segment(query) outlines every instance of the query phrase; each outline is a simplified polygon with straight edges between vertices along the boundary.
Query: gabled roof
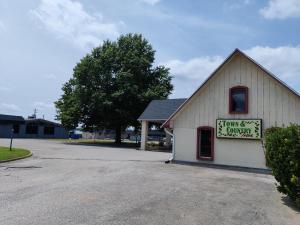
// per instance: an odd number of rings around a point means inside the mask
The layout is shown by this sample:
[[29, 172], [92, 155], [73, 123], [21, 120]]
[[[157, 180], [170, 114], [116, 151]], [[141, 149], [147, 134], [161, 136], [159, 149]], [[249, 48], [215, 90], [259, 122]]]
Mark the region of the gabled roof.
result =
[[224, 61], [216, 70], [212, 72], [212, 73], [200, 86], [181, 106], [175, 111], [170, 116], [164, 123], [162, 126], [169, 124], [170, 120], [179, 112], [183, 109], [186, 105], [202, 88], [215, 74], [217, 74], [218, 70], [219, 72], [223, 66], [228, 62], [236, 55], [240, 54], [241, 55], [249, 60], [257, 66], [268, 75], [272, 78], [274, 79], [287, 89], [292, 93], [299, 97], [300, 97], [300, 94], [292, 88], [287, 85], [286, 83], [281, 80], [276, 76], [257, 62], [253, 59], [247, 55], [237, 48], [224, 60]]
[[186, 101], [186, 98], [182, 98], [178, 99], [174, 99], [156, 100], [152, 100], [138, 119], [140, 121], [144, 120], [153, 121], [164, 121], [168, 119], [180, 106], [182, 103]]
[[8, 115], [0, 114], [0, 122], [9, 123], [24, 123], [24, 118], [21, 116]]

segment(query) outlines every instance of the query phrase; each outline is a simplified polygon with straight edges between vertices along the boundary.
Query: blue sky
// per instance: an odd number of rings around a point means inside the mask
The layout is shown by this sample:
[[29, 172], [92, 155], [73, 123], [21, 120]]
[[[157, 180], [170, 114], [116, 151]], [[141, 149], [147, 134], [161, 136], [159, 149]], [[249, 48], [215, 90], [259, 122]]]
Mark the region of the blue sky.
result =
[[61, 94], [61, 87], [72, 75], [72, 70], [76, 63], [95, 46], [101, 45], [102, 41], [106, 39], [114, 40], [121, 34], [132, 32], [141, 33], [147, 38], [156, 50], [156, 64], [162, 64], [170, 67], [175, 88], [171, 97], [188, 97], [215, 68], [236, 48], [240, 48], [299, 92], [300, 88], [300, 24], [300, 0], [213, 0], [209, 1], [133, 0], [112, 0], [108, 1], [100, 0], [11, 0], [0, 2], [0, 113], [27, 116], [32, 113], [34, 108], [38, 108], [38, 117], [44, 115], [46, 119], [54, 120], [55, 110], [53, 103]]

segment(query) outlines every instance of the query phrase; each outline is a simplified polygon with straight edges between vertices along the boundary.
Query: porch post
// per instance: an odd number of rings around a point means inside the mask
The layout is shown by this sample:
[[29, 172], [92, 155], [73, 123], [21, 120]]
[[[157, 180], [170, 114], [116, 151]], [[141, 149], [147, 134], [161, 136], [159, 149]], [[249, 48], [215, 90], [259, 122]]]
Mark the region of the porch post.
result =
[[148, 121], [144, 121], [143, 119], [142, 123], [141, 134], [141, 145], [140, 149], [142, 150], [146, 150], [147, 139], [148, 135]]

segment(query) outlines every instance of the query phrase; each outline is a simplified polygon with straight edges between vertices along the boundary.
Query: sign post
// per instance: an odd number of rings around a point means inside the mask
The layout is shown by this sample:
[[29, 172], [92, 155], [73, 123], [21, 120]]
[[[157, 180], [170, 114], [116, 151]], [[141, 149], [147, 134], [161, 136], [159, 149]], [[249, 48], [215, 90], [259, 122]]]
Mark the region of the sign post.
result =
[[11, 135], [10, 146], [10, 152], [12, 149], [12, 145], [13, 137], [14, 129], [12, 127], [11, 131]]
[[260, 119], [217, 119], [216, 124], [216, 134], [217, 138], [222, 138], [241, 139], [251, 139], [258, 140], [262, 138], [262, 120]]

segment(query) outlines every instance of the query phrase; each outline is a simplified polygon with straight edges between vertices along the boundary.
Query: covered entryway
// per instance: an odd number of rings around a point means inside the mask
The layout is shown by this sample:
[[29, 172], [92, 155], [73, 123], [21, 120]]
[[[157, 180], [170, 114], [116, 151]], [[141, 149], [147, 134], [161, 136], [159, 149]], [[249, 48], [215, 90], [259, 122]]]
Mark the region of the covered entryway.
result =
[[[141, 145], [140, 149], [142, 150], [146, 150], [148, 148], [147, 143], [149, 139], [149, 126], [150, 124], [160, 126], [182, 105], [186, 99], [184, 98], [180, 98], [182, 99], [175, 99], [155, 100], [151, 101], [144, 111], [138, 119], [141, 123], [142, 127], [141, 132]], [[165, 144], [166, 146], [170, 146], [172, 145], [171, 140], [171, 135], [165, 132], [164, 131], [165, 139]]]

